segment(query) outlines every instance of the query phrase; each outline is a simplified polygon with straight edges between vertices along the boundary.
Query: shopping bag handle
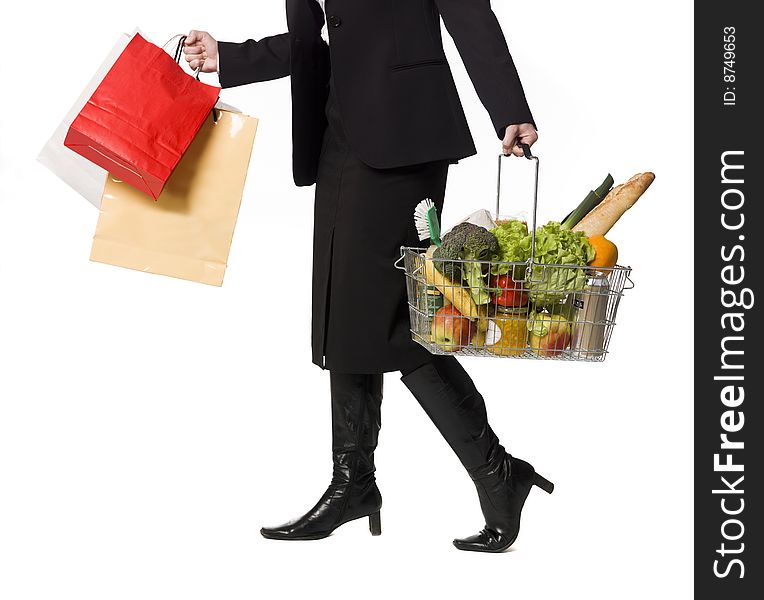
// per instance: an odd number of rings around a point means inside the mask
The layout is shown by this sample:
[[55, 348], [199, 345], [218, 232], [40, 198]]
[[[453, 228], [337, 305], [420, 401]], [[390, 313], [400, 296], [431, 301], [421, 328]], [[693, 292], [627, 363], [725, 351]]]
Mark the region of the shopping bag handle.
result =
[[[177, 34], [169, 39], [162, 47], [162, 49], [166, 50], [168, 45], [176, 39], [178, 40], [173, 56], [175, 62], [180, 65], [181, 60], [183, 52], [183, 47], [187, 38], [187, 36], [183, 34]], [[193, 73], [195, 79], [199, 80], [200, 78], [201, 69], [203, 65], [203, 63]]]
[[[524, 143], [517, 144], [523, 151], [524, 157], [535, 162], [534, 185], [534, 191], [532, 217], [531, 240], [531, 265], [535, 259], [535, 247], [536, 237], [537, 215], [538, 191], [539, 167], [539, 158], [532, 154], [529, 144]], [[505, 154], [501, 153], [498, 158], [497, 181], [496, 204], [496, 219], [500, 214], [501, 186], [501, 179], [502, 159], [509, 156], [513, 156], [513, 154]]]
[[[175, 62], [180, 65], [181, 60], [183, 55], [183, 49], [187, 36], [181, 34], [175, 51], [174, 58]], [[200, 80], [200, 75], [204, 62], [202, 59], [202, 65], [201, 63], [194, 72], [195, 79]]]
[[[180, 66], [180, 62], [182, 58], [184, 45], [188, 36], [182, 34], [178, 34], [169, 39], [161, 48], [164, 49], [174, 40], [178, 37], [178, 42], [173, 57], [175, 62]], [[194, 76], [196, 80], [200, 80], [200, 74], [203, 63], [194, 71]], [[212, 113], [213, 120], [216, 124], [219, 118], [213, 106]]]

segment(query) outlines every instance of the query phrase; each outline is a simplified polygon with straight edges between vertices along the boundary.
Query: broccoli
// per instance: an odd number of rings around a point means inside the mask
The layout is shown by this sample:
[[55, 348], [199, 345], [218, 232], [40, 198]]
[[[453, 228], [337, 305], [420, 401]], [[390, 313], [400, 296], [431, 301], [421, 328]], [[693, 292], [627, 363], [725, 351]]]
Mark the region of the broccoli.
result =
[[484, 261], [493, 260], [500, 251], [498, 240], [491, 232], [484, 228], [470, 223], [462, 223], [457, 225], [442, 238], [442, 246], [433, 253], [436, 268], [444, 275], [454, 281], [464, 280], [470, 288], [471, 295], [476, 304], [485, 304], [489, 302], [490, 296], [484, 280], [481, 263], [475, 262], [453, 262], [457, 261]]
[[462, 260], [460, 255], [466, 238], [466, 233], [464, 229], [461, 225], [457, 225], [442, 237], [442, 245], [433, 252], [434, 266], [445, 276], [455, 282], [461, 281], [461, 263], [453, 261]]

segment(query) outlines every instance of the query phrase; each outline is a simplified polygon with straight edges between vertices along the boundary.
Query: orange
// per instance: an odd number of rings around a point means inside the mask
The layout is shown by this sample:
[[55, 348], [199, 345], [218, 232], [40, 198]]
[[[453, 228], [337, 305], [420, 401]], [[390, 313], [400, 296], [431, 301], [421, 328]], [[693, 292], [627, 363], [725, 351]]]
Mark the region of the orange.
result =
[[594, 267], [607, 268], [614, 267], [618, 259], [618, 250], [615, 244], [601, 235], [596, 235], [588, 238], [595, 251], [595, 256], [593, 260], [588, 265]]

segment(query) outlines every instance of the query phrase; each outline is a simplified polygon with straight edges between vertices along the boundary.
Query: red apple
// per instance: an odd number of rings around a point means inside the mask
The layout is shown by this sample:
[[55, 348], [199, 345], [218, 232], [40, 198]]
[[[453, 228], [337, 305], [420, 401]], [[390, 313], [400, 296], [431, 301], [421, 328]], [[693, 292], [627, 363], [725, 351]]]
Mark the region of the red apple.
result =
[[538, 355], [548, 357], [556, 356], [562, 353], [563, 350], [569, 346], [571, 339], [571, 329], [570, 324], [565, 318], [560, 315], [551, 315], [547, 313], [539, 313], [533, 317], [528, 326], [530, 346]]
[[469, 344], [476, 327], [452, 305], [448, 305], [439, 309], [436, 313], [433, 319], [431, 333], [433, 342], [442, 349], [447, 351], [456, 352]]

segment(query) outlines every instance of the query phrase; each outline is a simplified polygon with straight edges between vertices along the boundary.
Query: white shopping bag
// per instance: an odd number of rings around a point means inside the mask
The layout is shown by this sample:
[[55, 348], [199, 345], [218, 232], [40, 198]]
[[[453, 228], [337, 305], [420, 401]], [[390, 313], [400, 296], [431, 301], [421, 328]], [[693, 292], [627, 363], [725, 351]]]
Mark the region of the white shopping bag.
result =
[[[77, 101], [71, 108], [63, 121], [45, 145], [38, 156], [37, 160], [96, 207], [100, 207], [107, 174], [105, 170], [64, 146], [64, 140], [72, 123], [136, 33], [148, 39], [137, 27], [132, 34], [122, 34]], [[215, 107], [230, 112], [241, 113], [237, 109], [219, 101]], [[180, 36], [176, 36], [169, 41], [173, 41]], [[166, 42], [165, 48], [171, 42]]]
[[72, 122], [82, 109], [130, 41], [133, 35], [122, 34], [104, 62], [99, 68], [77, 101], [72, 107], [62, 122], [45, 145], [38, 156], [38, 160], [58, 177], [66, 183], [96, 207], [100, 207], [101, 199], [106, 179], [107, 172], [78, 154], [65, 147], [63, 141]]

